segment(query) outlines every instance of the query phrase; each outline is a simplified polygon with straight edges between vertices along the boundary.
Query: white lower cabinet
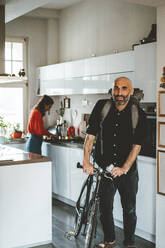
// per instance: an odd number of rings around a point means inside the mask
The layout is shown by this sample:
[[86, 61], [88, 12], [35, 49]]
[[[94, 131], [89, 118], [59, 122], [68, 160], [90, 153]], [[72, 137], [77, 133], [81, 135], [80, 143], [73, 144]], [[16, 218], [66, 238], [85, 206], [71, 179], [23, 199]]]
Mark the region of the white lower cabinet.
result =
[[82, 185], [84, 181], [87, 177], [87, 175], [83, 173], [82, 169], [78, 169], [77, 166], [77, 162], [83, 163], [82, 162], [83, 154], [83, 150], [79, 148], [73, 148], [54, 145], [48, 144], [50, 143], [43, 142], [42, 149], [42, 154], [46, 156], [51, 157], [52, 161], [52, 189], [53, 193], [66, 198], [75, 202], [77, 201]]
[[5, 144], [7, 145], [14, 148], [20, 149], [26, 151], [26, 143], [12, 143], [14, 144], [10, 143], [12, 144]]
[[78, 169], [77, 166], [77, 162], [80, 162], [82, 165], [83, 151], [82, 149], [75, 149], [70, 148], [70, 157], [71, 155], [70, 164], [70, 198], [71, 200], [76, 202], [80, 193], [81, 188], [84, 181], [87, 177], [87, 176], [83, 171], [82, 169]]
[[55, 193], [63, 197], [70, 198], [70, 177], [69, 179], [70, 170], [69, 166], [70, 164], [69, 149], [65, 148], [66, 147], [55, 146], [51, 146], [51, 152], [53, 156], [55, 159], [55, 169], [54, 171], [55, 175], [53, 175], [53, 181], [55, 180], [53, 189], [53, 193]]

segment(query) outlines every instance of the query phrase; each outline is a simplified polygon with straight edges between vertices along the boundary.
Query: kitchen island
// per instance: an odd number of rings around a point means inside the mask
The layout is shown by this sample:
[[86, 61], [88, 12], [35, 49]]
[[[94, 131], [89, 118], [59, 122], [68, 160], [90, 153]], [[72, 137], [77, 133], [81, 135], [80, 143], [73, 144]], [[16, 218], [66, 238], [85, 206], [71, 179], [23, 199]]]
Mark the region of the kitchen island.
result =
[[52, 190], [51, 161], [49, 158], [36, 154], [24, 152], [24, 151], [6, 146], [0, 145], [0, 202], [1, 200], [0, 209], [0, 247], [2, 248], [31, 247], [44, 244], [52, 243]]

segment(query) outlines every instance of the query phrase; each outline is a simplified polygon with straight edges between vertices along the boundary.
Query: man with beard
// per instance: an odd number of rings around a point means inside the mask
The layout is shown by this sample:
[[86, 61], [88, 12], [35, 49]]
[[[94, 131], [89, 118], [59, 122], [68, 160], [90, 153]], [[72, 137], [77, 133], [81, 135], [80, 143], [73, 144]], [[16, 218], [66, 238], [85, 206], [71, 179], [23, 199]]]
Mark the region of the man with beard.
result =
[[127, 247], [131, 248], [135, 247], [135, 232], [137, 216], [136, 215], [136, 196], [138, 188], [138, 174], [136, 162], [136, 159], [146, 136], [146, 117], [144, 112], [140, 109], [139, 105], [136, 105], [138, 116], [137, 124], [135, 130], [133, 129], [132, 122], [132, 108], [133, 102], [132, 97], [134, 90], [132, 87], [132, 83], [130, 79], [125, 77], [120, 77], [115, 80], [112, 92], [113, 97], [109, 111], [101, 125], [100, 126], [101, 118], [101, 112], [107, 100], [100, 100], [96, 103], [89, 120], [89, 125], [87, 129], [87, 134], [84, 147], [83, 171], [88, 174], [93, 174], [93, 164], [90, 163], [90, 156], [96, 136], [95, 160], [98, 165], [104, 169], [111, 164], [115, 165], [111, 171], [111, 175], [115, 179], [112, 181], [106, 178], [101, 179], [100, 192], [100, 217], [104, 234], [104, 241], [97, 245], [94, 246], [97, 248], [106, 248], [115, 246], [115, 235], [113, 213], [113, 204], [116, 191], [117, 189], [120, 195], [123, 212], [124, 239], [123, 244]]

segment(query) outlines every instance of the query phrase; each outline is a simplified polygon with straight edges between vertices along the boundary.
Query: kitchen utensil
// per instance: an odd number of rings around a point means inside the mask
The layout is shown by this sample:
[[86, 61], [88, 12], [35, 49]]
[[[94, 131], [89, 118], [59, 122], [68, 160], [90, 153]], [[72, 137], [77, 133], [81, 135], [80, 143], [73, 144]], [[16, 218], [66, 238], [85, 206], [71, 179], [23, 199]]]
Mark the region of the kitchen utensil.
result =
[[74, 123], [77, 117], [77, 110], [72, 110], [71, 113], [72, 124], [74, 125]]

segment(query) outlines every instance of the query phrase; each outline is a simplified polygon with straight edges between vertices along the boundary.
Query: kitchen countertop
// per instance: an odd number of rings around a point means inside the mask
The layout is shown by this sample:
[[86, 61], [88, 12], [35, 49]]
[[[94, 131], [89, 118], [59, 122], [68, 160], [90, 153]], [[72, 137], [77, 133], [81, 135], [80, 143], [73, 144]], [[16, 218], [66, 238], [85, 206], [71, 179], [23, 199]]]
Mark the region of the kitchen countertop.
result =
[[51, 161], [51, 159], [47, 157], [39, 155], [39, 154], [30, 153], [28, 152], [24, 152], [23, 150], [9, 147], [4, 145], [0, 145], [0, 166], [14, 165], [19, 164], [35, 163], [42, 162], [46, 162]]
[[58, 140], [53, 142], [49, 141], [43, 141], [46, 142], [52, 145], [62, 146], [66, 147], [77, 148], [83, 149], [83, 147], [84, 143], [80, 142], [73, 142], [75, 141], [71, 142], [73, 141], [67, 142], [62, 140]]

